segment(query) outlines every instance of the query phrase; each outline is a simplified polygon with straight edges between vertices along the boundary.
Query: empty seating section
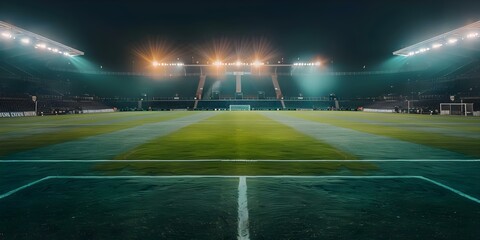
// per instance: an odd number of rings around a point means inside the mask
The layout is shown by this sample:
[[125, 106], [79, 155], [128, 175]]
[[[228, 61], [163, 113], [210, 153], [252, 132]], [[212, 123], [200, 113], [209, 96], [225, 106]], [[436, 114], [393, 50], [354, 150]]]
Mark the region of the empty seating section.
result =
[[[242, 78], [242, 89], [243, 97], [248, 99], [257, 98], [275, 98], [275, 92], [271, 77], [269, 76], [261, 76], [247, 75], [243, 75]], [[259, 92], [263, 92], [264, 93], [259, 95]]]
[[326, 110], [331, 109], [335, 107], [335, 105], [334, 101], [321, 101], [301, 100], [286, 100], [284, 101], [286, 109], [290, 110], [307, 109], [322, 110]]
[[147, 101], [142, 103], [142, 109], [160, 110], [164, 110], [181, 109], [193, 110], [194, 105], [194, 101], [192, 100], [167, 100], [163, 101]]
[[83, 110], [93, 110], [110, 109], [111, 107], [104, 104], [96, 101], [74, 100], [49, 99], [38, 99], [38, 113], [48, 114], [62, 112], [79, 112]]
[[203, 100], [198, 102], [197, 110], [206, 110], [225, 109], [229, 109], [230, 105], [250, 105], [251, 110], [273, 110], [282, 109], [282, 106], [279, 100], [229, 100], [231, 101], [223, 100]]
[[[30, 96], [53, 96], [53, 98], [38, 98], [38, 112], [72, 111], [114, 108], [125, 110], [148, 110], [193, 109], [196, 101], [195, 97], [199, 81], [201, 68], [194, 66], [176, 68], [172, 73], [158, 68], [158, 75], [123, 72], [109, 72], [94, 66], [78, 66], [48, 55], [31, 57], [28, 50], [22, 49], [2, 49], [3, 57], [0, 61], [0, 111], [19, 111], [34, 110], [34, 104]], [[480, 93], [480, 65], [478, 59], [470, 57], [475, 53], [463, 52], [460, 54], [452, 54], [447, 61], [444, 56], [433, 57], [419, 56], [411, 59], [395, 69], [386, 66], [378, 67], [378, 71], [371, 69], [354, 72], [335, 72], [326, 67], [310, 73], [307, 69], [283, 67], [277, 68], [278, 79], [286, 109], [332, 109], [337, 104], [328, 96], [333, 93], [339, 102], [340, 109], [347, 110], [362, 108], [395, 109], [406, 109], [409, 103], [411, 108], [437, 109], [440, 102], [450, 102], [450, 96], [455, 96], [455, 101], [474, 102], [474, 109], [479, 109]], [[282, 108], [281, 101], [277, 100], [271, 74], [266, 71], [259, 75], [254, 72], [246, 72], [241, 77], [241, 95], [236, 95], [236, 76], [231, 72], [219, 72], [205, 67], [202, 73], [207, 75], [201, 98], [198, 102], [195, 109], [228, 109], [230, 105], [250, 105], [252, 110]], [[89, 100], [79, 98], [75, 96], [89, 96]]]
[[34, 107], [34, 102], [30, 99], [4, 99], [0, 98], [0, 112], [19, 112], [30, 111], [34, 111], [35, 105]]

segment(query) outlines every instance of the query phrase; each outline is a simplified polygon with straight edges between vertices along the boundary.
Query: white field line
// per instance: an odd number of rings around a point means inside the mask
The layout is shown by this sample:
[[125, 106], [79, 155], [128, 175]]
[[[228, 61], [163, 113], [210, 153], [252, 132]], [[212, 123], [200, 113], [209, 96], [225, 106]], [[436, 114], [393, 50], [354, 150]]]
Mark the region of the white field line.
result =
[[473, 201], [480, 204], [480, 200], [474, 197], [464, 193], [458, 190], [441, 183], [426, 177], [423, 177], [422, 175], [421, 179], [431, 183], [448, 190], [458, 195]]
[[249, 215], [248, 210], [247, 187], [246, 178], [247, 177], [243, 176], [239, 178], [238, 193], [238, 234], [237, 239], [240, 240], [248, 240], [250, 239], [249, 232]]
[[[256, 176], [247, 176], [244, 178], [279, 178], [302, 179], [419, 179], [435, 185], [454, 193], [462, 197], [480, 204], [480, 199], [476, 198], [461, 191], [426, 177], [411, 175], [404, 175], [396, 176], [392, 175], [380, 176], [343, 176], [339, 175], [325, 176], [305, 176], [283, 175], [260, 175]], [[242, 176], [230, 175], [187, 175], [165, 176], [144, 176], [140, 175], [130, 176], [92, 176], [48, 176], [32, 182], [0, 195], [0, 200], [43, 181], [51, 179], [170, 179], [175, 178], [179, 179], [184, 178], [238, 178]]]
[[34, 185], [45, 180], [49, 179], [49, 177], [45, 177], [40, 179], [24, 185], [22, 186], [5, 193], [0, 195], [0, 199], [6, 198], [7, 197], [11, 195], [24, 189]]
[[378, 159], [348, 160], [278, 160], [272, 159], [260, 160], [238, 159], [197, 159], [175, 160], [109, 160], [106, 159], [102, 160], [73, 160], [69, 159], [61, 160], [57, 160], [51, 159], [53, 160], [0, 160], [0, 163], [81, 163], [104, 162], [129, 162], [127, 163], [136, 162], [480, 162], [480, 159], [390, 159], [386, 160]]

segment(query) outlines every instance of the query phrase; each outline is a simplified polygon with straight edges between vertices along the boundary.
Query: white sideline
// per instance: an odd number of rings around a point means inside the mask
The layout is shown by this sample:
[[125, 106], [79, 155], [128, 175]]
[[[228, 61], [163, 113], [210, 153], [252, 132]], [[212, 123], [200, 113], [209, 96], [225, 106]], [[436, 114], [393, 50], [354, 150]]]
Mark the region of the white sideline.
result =
[[58, 160], [50, 159], [52, 160], [0, 160], [0, 163], [79, 163], [102, 162], [480, 162], [480, 159], [391, 159], [387, 160], [383, 159], [371, 159], [349, 160], [284, 160], [279, 160], [271, 159], [261, 160], [239, 159], [196, 159], [174, 160], [110, 160], [106, 159], [94, 160], [74, 160], [70, 159]]
[[34, 185], [45, 180], [50, 179], [50, 177], [45, 177], [40, 179], [24, 185], [20, 187], [5, 193], [0, 195], [0, 199], [2, 199], [7, 197], [17, 192]]

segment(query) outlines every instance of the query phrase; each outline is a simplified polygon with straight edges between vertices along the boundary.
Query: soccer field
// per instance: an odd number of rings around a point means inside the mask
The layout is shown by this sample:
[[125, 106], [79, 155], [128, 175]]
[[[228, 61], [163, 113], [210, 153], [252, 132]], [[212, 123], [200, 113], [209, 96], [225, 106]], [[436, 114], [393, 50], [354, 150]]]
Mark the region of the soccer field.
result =
[[479, 235], [480, 201], [480, 118], [351, 112], [253, 112], [129, 112], [6, 119], [0, 119], [0, 239], [159, 239], [368, 239], [372, 236], [399, 239], [473, 239]]
[[247, 159], [251, 160], [268, 159], [384, 159], [467, 159], [480, 157], [480, 119], [467, 117], [384, 114], [353, 112], [128, 112], [122, 113], [56, 116], [14, 119], [0, 119], [0, 157], [4, 159], [135, 159]]

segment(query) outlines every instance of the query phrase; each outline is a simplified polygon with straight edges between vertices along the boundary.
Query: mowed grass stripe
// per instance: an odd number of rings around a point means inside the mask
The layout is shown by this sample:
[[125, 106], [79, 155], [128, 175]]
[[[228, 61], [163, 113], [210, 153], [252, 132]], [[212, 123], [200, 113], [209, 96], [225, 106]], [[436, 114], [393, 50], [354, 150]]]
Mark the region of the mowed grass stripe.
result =
[[[128, 120], [120, 124], [102, 125], [83, 125], [76, 127], [66, 128], [61, 131], [42, 134], [36, 134], [36, 135], [0, 141], [0, 156], [4, 156], [18, 152], [24, 151], [46, 146], [79, 139], [102, 134], [109, 133], [142, 125], [147, 124], [170, 120], [186, 116], [193, 114], [189, 112], [151, 112], [147, 114], [143, 113], [129, 113], [129, 116], [142, 116], [144, 118]], [[95, 123], [94, 117], [91, 122], [91, 123]], [[105, 118], [101, 118], [99, 122], [103, 121]], [[124, 115], [123, 119], [128, 115]]]
[[193, 124], [167, 136], [155, 139], [117, 157], [115, 159], [356, 159], [353, 155], [341, 151], [327, 144], [300, 133], [289, 127], [272, 120], [254, 112], [224, 112], [198, 123]]
[[347, 118], [353, 121], [369, 123], [377, 123], [385, 125], [403, 125], [415, 127], [428, 127], [449, 130], [454, 130], [459, 132], [472, 133], [470, 134], [480, 133], [480, 118], [460, 116], [423, 115], [413, 114], [386, 114], [382, 113], [379, 118], [379, 113], [357, 112], [321, 112], [328, 116], [337, 117], [340, 113], [342, 118]]
[[[402, 122], [398, 122], [398, 126], [392, 125], [385, 125], [360, 122], [350, 118], [351, 114], [356, 114], [354, 113], [333, 112], [328, 113], [320, 112], [294, 112], [290, 113], [282, 113], [296, 117], [340, 127], [377, 135], [389, 137], [405, 141], [447, 150], [464, 154], [474, 157], [480, 157], [480, 141], [466, 137], [458, 137], [423, 131], [413, 131], [409, 129], [402, 128]], [[377, 114], [367, 113], [372, 117], [378, 122], [383, 121], [392, 117], [392, 114]], [[468, 122], [476, 122], [476, 119], [469, 119]], [[414, 121], [416, 117], [410, 116], [408, 118]], [[428, 116], [416, 116], [421, 119]], [[366, 113], [358, 113], [359, 116], [365, 115]], [[437, 117], [437, 121], [441, 121]]]
[[[3, 123], [0, 128], [0, 140], [11, 138], [33, 135], [38, 133], [41, 134], [63, 130], [68, 128], [81, 127], [84, 125], [91, 125], [112, 124], [125, 122], [129, 120], [133, 120], [147, 117], [152, 114], [146, 112], [139, 112], [134, 114], [122, 113], [87, 114], [84, 115], [91, 115], [87, 117], [76, 118], [77, 115], [68, 115], [69, 118], [65, 118], [59, 121], [54, 118], [49, 117], [51, 121], [43, 122], [43, 117], [35, 117], [31, 118], [32, 122], [24, 123], [26, 122], [14, 123]], [[35, 122], [35, 120], [39, 120], [39, 122]]]
[[129, 162], [115, 161], [117, 162], [99, 163], [95, 164], [92, 169], [100, 174], [104, 174], [113, 176], [129, 174], [136, 175], [231, 175], [244, 176], [267, 175], [332, 175], [342, 173], [342, 174], [367, 175], [379, 170], [379, 167], [374, 163], [363, 162], [359, 161], [331, 162], [292, 162], [288, 161], [280, 162], [250, 162], [246, 161], [230, 162], [144, 162]]
[[5, 158], [11, 159], [24, 160], [36, 160], [40, 159], [61, 160], [67, 159], [74, 160], [87, 160], [112, 159], [116, 156], [126, 151], [133, 149], [138, 146], [158, 137], [167, 135], [189, 125], [200, 121], [216, 114], [215, 112], [205, 112], [201, 113], [195, 112], [183, 112], [182, 115], [187, 115], [180, 118], [174, 118], [170, 120], [160, 121], [152, 123], [139, 125], [129, 128], [98, 135], [83, 138], [72, 141], [68, 141], [9, 155]]

